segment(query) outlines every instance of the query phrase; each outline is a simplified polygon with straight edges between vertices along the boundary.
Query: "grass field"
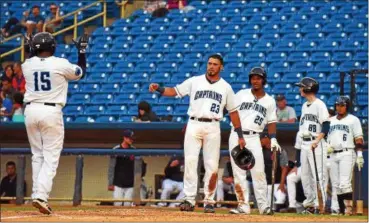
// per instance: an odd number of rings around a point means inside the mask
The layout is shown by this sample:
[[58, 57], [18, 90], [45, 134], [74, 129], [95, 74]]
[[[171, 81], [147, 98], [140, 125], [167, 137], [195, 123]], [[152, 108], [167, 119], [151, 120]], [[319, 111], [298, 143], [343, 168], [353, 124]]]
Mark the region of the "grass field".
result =
[[95, 221], [114, 222], [135, 221], [139, 222], [162, 221], [167, 221], [188, 222], [192, 221], [211, 222], [239, 222], [244, 221], [251, 222], [297, 222], [301, 221], [318, 222], [368, 222], [367, 210], [365, 210], [366, 215], [362, 216], [345, 216], [315, 215], [287, 214], [276, 213], [272, 216], [259, 215], [258, 210], [253, 210], [251, 215], [234, 215], [228, 214], [229, 209], [216, 209], [216, 214], [204, 214], [202, 208], [198, 208], [193, 212], [180, 212], [178, 209], [170, 208], [136, 207], [120, 207], [85, 205], [74, 207], [67, 205], [51, 205], [54, 213], [49, 216], [39, 213], [38, 210], [29, 205], [18, 206], [12, 205], [1, 205], [1, 222], [31, 221], [52, 222], [80, 222]]

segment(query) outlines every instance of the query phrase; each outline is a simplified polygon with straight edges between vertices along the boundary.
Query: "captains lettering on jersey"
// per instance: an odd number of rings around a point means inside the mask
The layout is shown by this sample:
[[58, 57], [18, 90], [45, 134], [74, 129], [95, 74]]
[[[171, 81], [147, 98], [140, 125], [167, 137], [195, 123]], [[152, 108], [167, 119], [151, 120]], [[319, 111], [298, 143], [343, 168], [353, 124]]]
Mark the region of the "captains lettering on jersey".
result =
[[194, 100], [200, 99], [203, 98], [207, 98], [215, 100], [219, 102], [220, 104], [222, 101], [222, 95], [216, 92], [208, 90], [200, 90], [195, 93], [195, 96]]
[[259, 104], [248, 102], [243, 102], [240, 107], [239, 110], [253, 110], [258, 112], [262, 114], [264, 118], [266, 116], [267, 110], [265, 107]]
[[307, 121], [311, 121], [317, 123], [319, 123], [319, 120], [317, 116], [312, 114], [306, 114], [301, 118], [300, 125], [303, 125], [305, 120]]
[[329, 134], [335, 131], [344, 131], [348, 133], [350, 133], [350, 130], [348, 125], [338, 124], [334, 125], [331, 125], [330, 127]]

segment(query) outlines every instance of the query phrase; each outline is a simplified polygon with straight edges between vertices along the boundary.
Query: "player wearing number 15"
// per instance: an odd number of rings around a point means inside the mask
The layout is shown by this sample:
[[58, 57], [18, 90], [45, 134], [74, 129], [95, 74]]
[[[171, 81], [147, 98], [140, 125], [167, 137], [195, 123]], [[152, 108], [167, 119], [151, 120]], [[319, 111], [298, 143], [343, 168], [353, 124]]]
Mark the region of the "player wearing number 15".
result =
[[225, 80], [220, 77], [220, 73], [223, 68], [223, 59], [219, 54], [214, 54], [208, 58], [206, 74], [192, 77], [173, 88], [162, 87], [153, 82], [149, 87], [150, 92], [156, 91], [160, 93], [164, 96], [181, 96], [190, 95], [190, 102], [188, 111], [189, 119], [186, 130], [184, 145], [185, 166], [184, 177], [184, 188], [185, 200], [180, 206], [180, 211], [193, 211], [194, 209], [198, 178], [197, 171], [199, 153], [202, 146], [203, 150], [203, 155], [205, 170], [204, 182], [205, 204], [204, 213], [214, 213], [214, 196], [216, 191], [218, 167], [220, 152], [220, 125], [219, 121], [223, 118], [223, 112], [224, 106], [230, 113], [230, 117], [233, 124], [238, 132], [238, 144], [243, 148], [245, 144], [243, 137], [239, 116], [237, 110], [237, 106], [234, 99], [234, 93], [231, 87]]
[[33, 183], [32, 192], [33, 206], [39, 209], [40, 213], [49, 214], [52, 212], [47, 202], [55, 175], [63, 145], [64, 137], [64, 126], [62, 109], [66, 103], [68, 84], [68, 80], [78, 80], [85, 74], [86, 62], [85, 51], [88, 39], [86, 35], [80, 37], [76, 45], [78, 52], [78, 65], [71, 64], [68, 60], [53, 56], [56, 47], [56, 43], [54, 37], [50, 33], [42, 32], [27, 40], [31, 48], [31, 52], [30, 59], [28, 59], [22, 64], [22, 68], [26, 83], [26, 90], [24, 100], [26, 105], [25, 114], [25, 123], [29, 142], [31, 147], [32, 155], [32, 175]]

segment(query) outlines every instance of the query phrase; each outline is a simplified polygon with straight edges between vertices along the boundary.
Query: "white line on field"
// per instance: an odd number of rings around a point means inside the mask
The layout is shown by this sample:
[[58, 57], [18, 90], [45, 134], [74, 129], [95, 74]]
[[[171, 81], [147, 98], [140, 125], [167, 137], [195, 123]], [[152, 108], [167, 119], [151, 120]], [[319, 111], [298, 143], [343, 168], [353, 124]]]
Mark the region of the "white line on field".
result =
[[2, 220], [9, 219], [13, 219], [26, 218], [39, 217], [39, 215], [27, 215], [23, 216], [13, 216], [5, 217], [1, 217]]

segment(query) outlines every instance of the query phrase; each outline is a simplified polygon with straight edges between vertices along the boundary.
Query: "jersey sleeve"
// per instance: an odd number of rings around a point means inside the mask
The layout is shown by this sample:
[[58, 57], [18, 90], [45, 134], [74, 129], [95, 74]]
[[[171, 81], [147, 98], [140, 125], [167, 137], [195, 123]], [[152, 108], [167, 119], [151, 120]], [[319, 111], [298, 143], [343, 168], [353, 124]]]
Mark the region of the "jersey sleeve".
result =
[[329, 115], [328, 110], [325, 104], [323, 102], [319, 104], [318, 112], [319, 116], [319, 123], [322, 124], [324, 123], [322, 122], [329, 121]]
[[82, 76], [83, 72], [82, 69], [77, 65], [73, 64], [66, 60], [64, 60], [60, 69], [61, 70], [61, 74], [68, 80], [79, 80], [83, 75]]
[[289, 108], [290, 112], [289, 110], [289, 119], [297, 119], [296, 113], [294, 108], [290, 107]]
[[226, 101], [226, 106], [225, 106], [229, 113], [236, 111], [239, 106], [236, 102], [236, 98], [233, 90], [229, 85], [228, 87]]
[[194, 77], [190, 78], [186, 80], [180, 84], [176, 85], [174, 88], [176, 92], [179, 97], [183, 97], [190, 94], [193, 80], [195, 78], [192, 78]]
[[363, 133], [361, 124], [359, 119], [355, 117], [353, 120], [352, 124], [351, 124], [353, 132], [353, 136], [354, 138], [358, 138], [363, 137]]
[[281, 150], [283, 151], [281, 152], [279, 162], [280, 160], [280, 167], [283, 167], [288, 166], [288, 160], [289, 162], [287, 152], [285, 150]]
[[277, 115], [276, 109], [277, 111], [276, 107], [276, 103], [274, 99], [272, 99], [273, 101], [269, 107], [268, 111], [267, 112], [267, 122], [268, 124], [271, 123], [277, 122], [277, 117], [276, 113]]

